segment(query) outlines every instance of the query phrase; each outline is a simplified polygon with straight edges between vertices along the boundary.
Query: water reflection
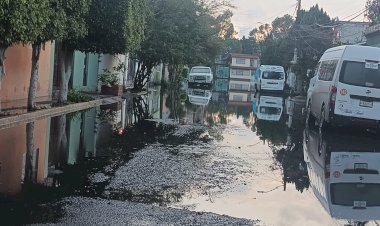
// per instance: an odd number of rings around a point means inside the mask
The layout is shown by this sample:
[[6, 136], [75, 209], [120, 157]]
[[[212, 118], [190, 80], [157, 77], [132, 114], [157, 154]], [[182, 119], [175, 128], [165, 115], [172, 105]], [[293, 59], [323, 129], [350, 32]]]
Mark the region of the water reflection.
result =
[[271, 96], [267, 95], [257, 94], [257, 97], [254, 99], [253, 104], [253, 111], [256, 115], [258, 120], [275, 121], [279, 121], [283, 113], [284, 105], [284, 97], [280, 96]]
[[[38, 212], [38, 204], [43, 202], [70, 195], [77, 194], [89, 196], [99, 195], [97, 188], [91, 186], [88, 175], [92, 168], [98, 169], [100, 165], [107, 164], [102, 159], [110, 154], [108, 147], [114, 136], [124, 134], [126, 128], [148, 117], [154, 109], [149, 109], [147, 103], [149, 97], [133, 97], [119, 102], [65, 115], [44, 119], [7, 129], [0, 130], [0, 214], [2, 219], [10, 220], [15, 224], [23, 224], [26, 220], [42, 222], [41, 215], [50, 218], [59, 216], [59, 212], [47, 216]], [[30, 213], [39, 213], [30, 220]]]
[[324, 208], [333, 218], [340, 219], [347, 219], [354, 225], [365, 225], [368, 221], [380, 219], [380, 178], [379, 174], [380, 158], [380, 140], [367, 133], [364, 137], [359, 134], [346, 134], [342, 131], [330, 131], [322, 133], [317, 130], [311, 129], [305, 129], [303, 142], [304, 150], [304, 158], [306, 163], [311, 186], [316, 197]]

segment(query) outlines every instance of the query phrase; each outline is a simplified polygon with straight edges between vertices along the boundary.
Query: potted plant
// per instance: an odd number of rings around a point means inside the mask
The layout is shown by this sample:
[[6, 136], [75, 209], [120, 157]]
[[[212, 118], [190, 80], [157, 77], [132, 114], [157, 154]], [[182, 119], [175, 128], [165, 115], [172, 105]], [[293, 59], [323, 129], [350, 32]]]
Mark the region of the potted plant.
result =
[[102, 74], [99, 75], [98, 79], [101, 84], [101, 93], [106, 95], [110, 95], [121, 96], [123, 92], [123, 86], [119, 84], [119, 78], [118, 76], [121, 66], [117, 66], [116, 68], [115, 66], [111, 72], [109, 69], [104, 69]]

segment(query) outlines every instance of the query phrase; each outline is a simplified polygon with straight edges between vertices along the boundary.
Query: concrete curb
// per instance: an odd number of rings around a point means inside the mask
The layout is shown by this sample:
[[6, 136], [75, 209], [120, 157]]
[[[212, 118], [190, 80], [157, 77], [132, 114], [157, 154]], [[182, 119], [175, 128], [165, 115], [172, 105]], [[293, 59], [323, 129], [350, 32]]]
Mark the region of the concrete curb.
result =
[[54, 107], [49, 109], [45, 109], [18, 115], [2, 118], [0, 118], [0, 129], [10, 128], [18, 125], [25, 124], [37, 120], [49, 117], [54, 117], [60, 115], [83, 110], [106, 104], [110, 104], [121, 101], [123, 99], [120, 97], [108, 97], [104, 98], [95, 100], [87, 102], [77, 103], [59, 107]]

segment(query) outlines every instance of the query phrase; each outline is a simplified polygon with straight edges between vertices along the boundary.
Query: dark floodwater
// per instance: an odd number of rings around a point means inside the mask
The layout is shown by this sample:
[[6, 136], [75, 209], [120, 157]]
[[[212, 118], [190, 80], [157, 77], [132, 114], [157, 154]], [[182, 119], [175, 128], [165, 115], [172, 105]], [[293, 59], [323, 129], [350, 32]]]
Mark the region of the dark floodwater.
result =
[[222, 92], [200, 87], [182, 88], [166, 91], [154, 86], [146, 96], [129, 97], [122, 102], [57, 117], [44, 119], [12, 128], [0, 130], [0, 207], [1, 225], [9, 225], [57, 222], [67, 218], [67, 206], [61, 200], [67, 197], [96, 197], [104, 199], [128, 201], [196, 211], [203, 211], [240, 218], [256, 220], [258, 225], [378, 225], [380, 218], [380, 139], [376, 133], [355, 129], [337, 129], [320, 132], [312, 126], [306, 129], [304, 123], [304, 98], [270, 94], [245, 94]]

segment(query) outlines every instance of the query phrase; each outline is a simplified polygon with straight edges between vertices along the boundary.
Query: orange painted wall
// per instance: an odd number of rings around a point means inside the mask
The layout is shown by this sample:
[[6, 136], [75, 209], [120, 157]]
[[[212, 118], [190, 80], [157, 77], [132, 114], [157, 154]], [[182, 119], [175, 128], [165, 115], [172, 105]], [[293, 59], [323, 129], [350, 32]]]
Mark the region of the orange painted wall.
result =
[[[30, 45], [17, 45], [7, 49], [5, 54], [6, 58], [5, 63], [5, 71], [6, 75], [3, 80], [0, 95], [1, 93], [1, 101], [6, 103], [7, 102], [16, 100], [27, 99], [28, 95], [28, 90], [30, 82], [31, 70], [31, 59], [32, 49]], [[37, 97], [49, 97], [51, 93], [51, 89], [50, 85], [51, 75], [52, 47], [51, 42], [47, 42], [40, 56], [38, 90]]]
[[[0, 173], [0, 193], [10, 194], [16, 194], [21, 191], [22, 185], [22, 177], [23, 169], [25, 169], [25, 163], [23, 160], [23, 156], [26, 152], [26, 124], [12, 128], [0, 130], [0, 162], [1, 166]], [[43, 119], [35, 122], [34, 135], [34, 144], [36, 149], [39, 148], [39, 152], [37, 176], [37, 183], [43, 183], [47, 172], [45, 172], [45, 161], [48, 156], [48, 147], [47, 136], [49, 129], [49, 119]]]

